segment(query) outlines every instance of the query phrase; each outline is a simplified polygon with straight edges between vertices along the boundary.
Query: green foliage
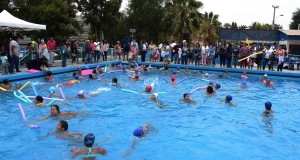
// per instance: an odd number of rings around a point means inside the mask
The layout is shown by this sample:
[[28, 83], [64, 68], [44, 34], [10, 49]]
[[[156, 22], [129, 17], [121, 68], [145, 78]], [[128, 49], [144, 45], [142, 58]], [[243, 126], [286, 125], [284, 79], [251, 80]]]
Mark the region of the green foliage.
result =
[[205, 12], [202, 18], [201, 29], [200, 27], [200, 32], [203, 37], [204, 41], [205, 41], [210, 44], [216, 42], [216, 41], [218, 37], [217, 31], [220, 29], [221, 25], [221, 24], [218, 19], [219, 16], [217, 14], [213, 14], [213, 12], [207, 13], [209, 12]]
[[119, 11], [121, 6], [122, 0], [88, 0], [90, 1], [84, 0], [77, 0], [78, 8], [79, 11], [82, 12], [86, 24], [90, 24], [91, 29], [91, 33], [96, 35], [96, 38], [101, 39], [102, 30], [104, 33], [105, 37], [107, 37], [109, 42], [115, 41], [115, 40], [119, 38], [122, 24], [121, 19], [122, 15]]
[[165, 23], [167, 24], [165, 29], [168, 29], [171, 34], [178, 39], [182, 39], [183, 38], [181, 36], [185, 33], [193, 34], [197, 29], [199, 29], [201, 22], [201, 14], [198, 10], [203, 7], [203, 3], [199, 1], [195, 0], [171, 0], [170, 2], [166, 3], [166, 7], [165, 11], [166, 11], [164, 19], [166, 20]]
[[[29, 0], [23, 1], [25, 0], [15, 0], [11, 2], [11, 8], [12, 14], [19, 18], [33, 23], [44, 24], [47, 26], [47, 36], [54, 36], [56, 40], [60, 41], [61, 40], [77, 34], [77, 32], [81, 30], [79, 23], [75, 20], [77, 10], [75, 5], [74, 0]], [[35, 37], [45, 38], [45, 32], [28, 32], [27, 35]]]
[[300, 24], [300, 8], [296, 8], [298, 9], [294, 12], [293, 13], [292, 17], [292, 21], [289, 26], [290, 29], [298, 29], [298, 25]]
[[238, 26], [236, 22], [232, 22], [231, 25], [230, 29], [238, 29]]

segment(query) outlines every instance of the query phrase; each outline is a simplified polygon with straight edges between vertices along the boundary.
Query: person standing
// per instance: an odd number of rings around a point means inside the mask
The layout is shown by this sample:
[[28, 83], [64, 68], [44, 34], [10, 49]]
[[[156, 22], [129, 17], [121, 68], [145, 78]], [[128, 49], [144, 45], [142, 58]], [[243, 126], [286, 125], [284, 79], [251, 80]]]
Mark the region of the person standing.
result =
[[95, 43], [94, 41], [95, 49], [95, 53], [94, 58], [95, 62], [98, 62], [100, 59], [100, 48], [101, 50], [100, 45], [100, 43], [97, 38]]
[[16, 72], [22, 72], [19, 69], [19, 59], [20, 51], [20, 47], [18, 43], [19, 37], [15, 36], [14, 36], [10, 42], [9, 48], [10, 48], [11, 63], [10, 64], [9, 69], [9, 73], [13, 74], [14, 72], [14, 68], [15, 66]]
[[107, 61], [107, 56], [109, 48], [109, 45], [105, 39], [103, 42], [103, 45], [101, 47], [102, 53], [103, 51], [102, 57], [103, 55], [103, 61]]
[[1, 57], [0, 65], [1, 63], [1, 68], [0, 69], [2, 73], [2, 75], [8, 74], [8, 68], [9, 64], [7, 56], [7, 51], [6, 53], [3, 46], [2, 50]]
[[[250, 52], [249, 48], [245, 45], [244, 45], [243, 41], [240, 45], [241, 45], [240, 49], [240, 53], [239, 54], [240, 59], [242, 59], [248, 56], [249, 56]], [[240, 64], [240, 68], [244, 68], [246, 69], [248, 65], [247, 60], [248, 59], [245, 59], [241, 61]]]
[[49, 59], [50, 57], [49, 62], [50, 67], [52, 64], [53, 63], [54, 63], [55, 58], [54, 58], [55, 56], [56, 42], [53, 38], [52, 35], [48, 41], [47, 40], [47, 45], [49, 53]]
[[85, 46], [84, 47], [84, 51], [83, 60], [82, 61], [86, 63], [90, 63], [91, 61], [91, 55], [92, 49], [90, 44], [90, 40], [86, 40]]
[[278, 50], [276, 52], [276, 56], [278, 56], [278, 62], [277, 71], [282, 71], [284, 63], [285, 50], [281, 48], [283, 47], [280, 45]]
[[232, 68], [231, 64], [233, 51], [232, 45], [230, 42], [226, 50], [226, 54], [227, 68]]
[[146, 55], [147, 51], [147, 47], [146, 42], [147, 41], [143, 40], [141, 46], [141, 62], [145, 62]]
[[204, 42], [202, 46], [201, 53], [202, 56], [200, 57], [202, 57], [201, 62], [202, 65], [206, 66], [207, 64], [207, 55], [209, 48], [205, 42]]
[[233, 50], [233, 61], [234, 67], [235, 69], [238, 64], [238, 60], [239, 50], [240, 50], [238, 45], [236, 44], [238, 43], [235, 43], [232, 50]]

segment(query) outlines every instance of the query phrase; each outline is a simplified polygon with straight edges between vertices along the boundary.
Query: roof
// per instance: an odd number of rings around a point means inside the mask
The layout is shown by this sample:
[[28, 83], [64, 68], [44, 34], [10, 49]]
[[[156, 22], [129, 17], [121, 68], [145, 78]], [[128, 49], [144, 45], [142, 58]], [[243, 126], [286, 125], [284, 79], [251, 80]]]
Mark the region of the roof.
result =
[[300, 36], [300, 30], [280, 30], [281, 32], [289, 36]]
[[3, 10], [0, 14], [0, 27], [17, 28], [24, 30], [46, 30], [46, 25], [36, 24], [25, 21], [20, 19], [16, 17], [15, 17], [5, 10]]

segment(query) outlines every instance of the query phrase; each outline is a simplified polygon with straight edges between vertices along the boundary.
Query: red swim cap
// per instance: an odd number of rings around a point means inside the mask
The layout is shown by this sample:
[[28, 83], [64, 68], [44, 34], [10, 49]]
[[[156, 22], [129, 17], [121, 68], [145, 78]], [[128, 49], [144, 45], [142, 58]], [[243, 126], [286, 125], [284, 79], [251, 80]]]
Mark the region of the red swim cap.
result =
[[152, 86], [148, 85], [146, 86], [146, 90], [151, 91], [152, 90]]
[[175, 80], [175, 76], [172, 76], [171, 79], [173, 82]]

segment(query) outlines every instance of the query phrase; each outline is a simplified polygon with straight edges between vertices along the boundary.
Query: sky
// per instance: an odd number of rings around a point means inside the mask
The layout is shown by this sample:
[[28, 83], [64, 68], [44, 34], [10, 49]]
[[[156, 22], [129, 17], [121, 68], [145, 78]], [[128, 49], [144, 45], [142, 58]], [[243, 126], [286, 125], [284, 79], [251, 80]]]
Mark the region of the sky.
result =
[[[289, 29], [289, 25], [292, 20], [292, 13], [298, 8], [296, 7], [300, 8], [300, 0], [252, 0], [248, 1], [236, 0], [200, 0], [205, 5], [200, 10], [201, 13], [208, 12], [212, 12], [219, 15], [219, 20], [222, 24], [226, 23], [237, 22], [238, 25], [244, 25], [248, 26], [252, 24], [252, 22], [256, 22], [272, 24], [273, 16], [274, 9], [273, 9], [272, 5], [280, 7], [276, 9], [275, 24], [281, 24], [285, 30]], [[124, 10], [126, 5], [128, 4], [128, 0], [123, 0], [121, 10]], [[278, 16], [282, 14], [284, 16]]]

